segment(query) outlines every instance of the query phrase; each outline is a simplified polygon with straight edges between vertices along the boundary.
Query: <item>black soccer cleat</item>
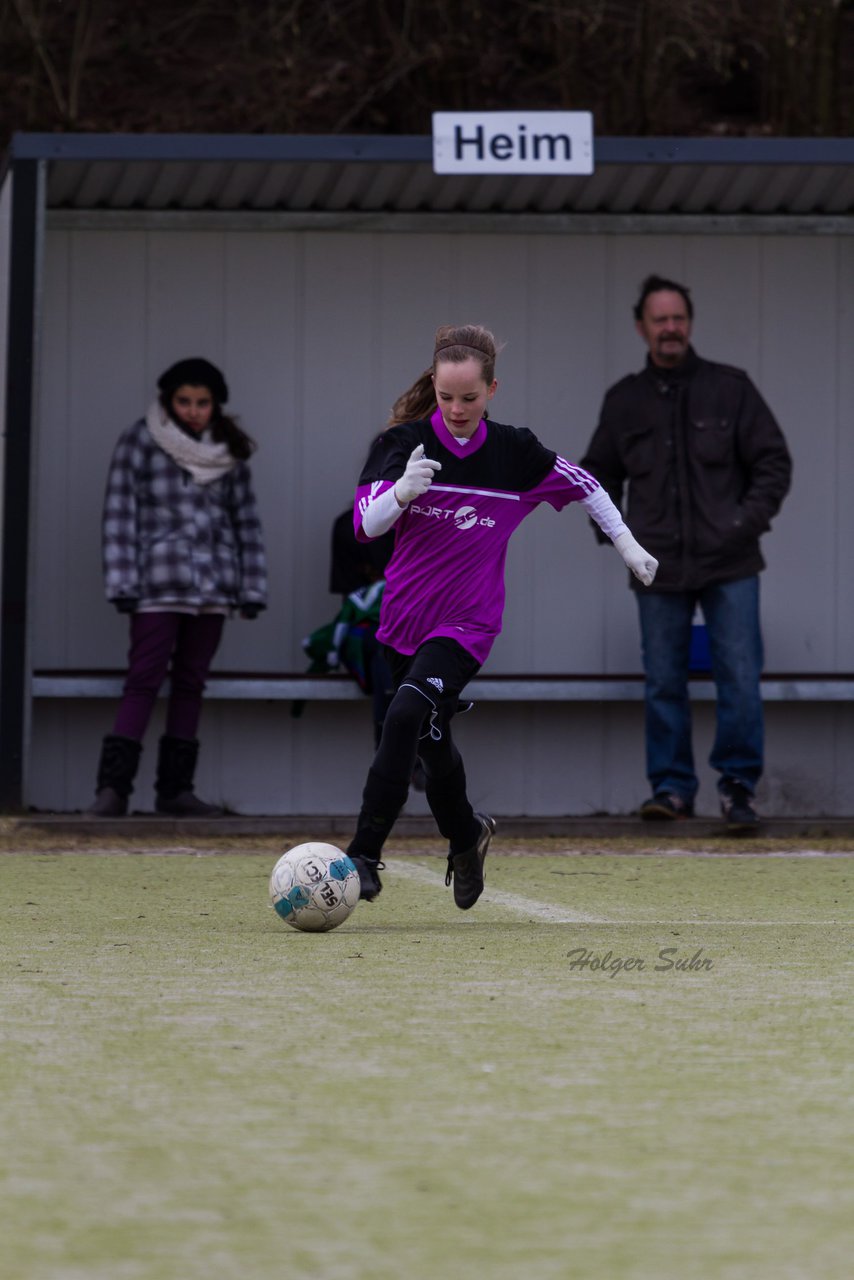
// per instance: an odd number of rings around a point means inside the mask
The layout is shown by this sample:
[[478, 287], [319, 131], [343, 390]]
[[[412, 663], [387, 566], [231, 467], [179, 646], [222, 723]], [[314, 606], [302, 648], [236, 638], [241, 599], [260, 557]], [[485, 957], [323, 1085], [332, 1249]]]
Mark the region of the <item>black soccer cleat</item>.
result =
[[382, 884], [378, 873], [379, 869], [384, 869], [384, 863], [358, 854], [351, 853], [347, 855], [356, 867], [360, 878], [360, 900], [372, 901], [378, 896], [382, 889]]
[[481, 824], [481, 833], [473, 847], [461, 853], [448, 855], [448, 865], [445, 882], [448, 887], [453, 880], [454, 901], [458, 908], [466, 910], [472, 907], [480, 896], [484, 888], [483, 866], [491, 839], [496, 829], [496, 821], [488, 815], [476, 813], [475, 817]]

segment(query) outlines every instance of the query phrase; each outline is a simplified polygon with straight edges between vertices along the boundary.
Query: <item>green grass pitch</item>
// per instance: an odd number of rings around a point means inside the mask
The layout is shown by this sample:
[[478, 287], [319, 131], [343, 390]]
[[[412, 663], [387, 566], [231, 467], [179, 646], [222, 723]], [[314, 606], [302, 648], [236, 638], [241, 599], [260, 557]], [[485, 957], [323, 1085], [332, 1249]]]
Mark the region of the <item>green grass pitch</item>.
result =
[[854, 1273], [854, 1060], [851, 1016], [854, 864], [850, 857], [555, 852], [489, 857], [487, 894], [469, 914], [455, 911], [435, 844], [390, 860], [383, 895], [330, 935], [302, 935], [284, 925], [269, 908], [266, 882], [278, 852], [8, 852], [0, 856], [0, 1017], [0, 1278], [10, 1280], [517, 1280], [848, 1280]]

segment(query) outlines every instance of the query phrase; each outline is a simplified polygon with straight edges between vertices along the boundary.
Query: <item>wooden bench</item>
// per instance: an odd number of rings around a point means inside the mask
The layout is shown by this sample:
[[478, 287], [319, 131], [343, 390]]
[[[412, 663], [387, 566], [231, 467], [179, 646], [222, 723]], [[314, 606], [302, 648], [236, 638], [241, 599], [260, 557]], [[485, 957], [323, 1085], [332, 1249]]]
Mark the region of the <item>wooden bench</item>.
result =
[[[635, 702], [644, 700], [644, 677], [638, 674], [608, 676], [559, 674], [555, 675], [481, 675], [472, 680], [466, 690], [474, 701], [537, 702]], [[349, 675], [312, 675], [289, 673], [214, 672], [208, 679], [206, 698], [245, 701], [358, 701], [366, 697]], [[124, 671], [40, 669], [33, 672], [31, 690], [34, 699], [74, 699], [93, 698], [116, 699], [121, 695]], [[854, 700], [854, 674], [823, 675], [767, 673], [761, 680], [763, 700], [775, 702], [844, 702]], [[714, 683], [704, 675], [690, 682], [691, 698], [697, 701], [715, 701]]]

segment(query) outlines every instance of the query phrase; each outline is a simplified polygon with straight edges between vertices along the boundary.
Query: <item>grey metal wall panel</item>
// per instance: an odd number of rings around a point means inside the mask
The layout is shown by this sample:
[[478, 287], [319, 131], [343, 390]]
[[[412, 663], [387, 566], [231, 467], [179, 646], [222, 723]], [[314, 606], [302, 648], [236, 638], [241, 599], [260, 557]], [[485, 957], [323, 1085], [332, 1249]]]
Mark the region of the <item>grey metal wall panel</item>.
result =
[[[97, 598], [97, 578], [93, 583], [91, 573], [79, 571], [92, 557], [91, 533], [84, 520], [77, 527], [80, 549], [76, 572], [76, 591], [68, 588], [72, 564], [72, 541], [67, 535], [70, 524], [69, 508], [72, 491], [67, 479], [72, 409], [69, 386], [70, 336], [70, 313], [68, 279], [68, 236], [61, 233], [45, 238], [44, 268], [50, 299], [42, 314], [42, 369], [45, 373], [39, 388], [39, 420], [33, 437], [33, 463], [36, 477], [32, 493], [33, 531], [31, 541], [34, 589], [31, 593], [31, 641], [34, 655], [49, 665], [68, 666], [67, 642], [70, 614], [76, 613], [79, 601], [81, 616], [90, 618]], [[86, 488], [85, 501], [91, 503], [102, 461], [96, 450], [92, 460], [93, 476]]]
[[[832, 480], [827, 476], [824, 492], [830, 492], [834, 509], [838, 513], [829, 554], [830, 593], [823, 610], [834, 627], [836, 666], [841, 670], [854, 670], [854, 514], [852, 496], [854, 477], [854, 335], [854, 244], [844, 239], [838, 246], [837, 294], [839, 319], [835, 340], [835, 356], [837, 401], [834, 416], [835, 453]], [[775, 548], [775, 564], [785, 565]]]
[[[365, 449], [397, 396], [427, 364], [435, 326], [444, 321], [483, 321], [504, 341], [494, 417], [532, 427], [546, 443], [575, 460], [586, 446], [606, 386], [644, 361], [630, 312], [640, 279], [654, 269], [690, 283], [697, 307], [695, 341], [699, 353], [747, 368], [785, 427], [795, 458], [795, 488], [767, 541], [763, 599], [768, 670], [834, 673], [852, 669], [854, 513], [848, 490], [854, 459], [851, 295], [854, 282], [854, 242], [846, 236], [591, 235], [113, 230], [48, 231], [36, 466], [33, 663], [37, 667], [122, 667], [127, 625], [105, 605], [100, 580], [99, 525], [105, 470], [118, 431], [142, 412], [165, 365], [182, 356], [202, 353], [224, 367], [232, 390], [231, 406], [261, 446], [253, 465], [271, 561], [271, 609], [254, 624], [230, 623], [217, 665], [220, 669], [303, 670], [300, 638], [337, 608], [327, 589], [329, 533], [333, 517], [348, 504]], [[640, 665], [634, 602], [618, 557], [596, 544], [580, 509], [542, 510], [525, 525], [510, 548], [505, 625], [487, 672], [637, 672]], [[506, 812], [629, 812], [644, 792], [640, 706], [538, 708], [490, 705], [466, 730], [483, 754], [470, 765], [482, 795], [500, 794]], [[358, 704], [309, 708], [303, 721], [291, 722], [288, 707], [206, 707], [205, 751], [211, 784], [245, 812], [349, 811], [358, 799], [369, 710]], [[779, 770], [796, 766], [821, 807], [850, 803], [841, 762], [851, 756], [826, 740], [831, 726], [847, 742], [847, 709], [772, 708], [768, 785], [782, 814], [797, 789]], [[36, 708], [31, 804], [85, 804], [105, 705]], [[59, 720], [63, 729], [65, 782], [53, 776]], [[709, 708], [701, 708], [697, 723], [708, 728]]]
[[253, 477], [266, 536], [271, 570], [270, 611], [255, 622], [236, 621], [227, 627], [218, 662], [222, 669], [294, 669], [302, 622], [292, 605], [301, 592], [300, 520], [304, 498], [298, 477], [306, 424], [302, 411], [303, 382], [301, 249], [298, 236], [261, 235], [229, 238], [225, 241], [224, 326], [221, 360], [231, 391], [230, 405], [259, 446], [253, 465]]
[[840, 241], [817, 238], [769, 238], [760, 245], [761, 308], [757, 323], [762, 335], [757, 372], [761, 387], [788, 427], [795, 468], [793, 489], [765, 549], [770, 567], [763, 584], [769, 627], [767, 637], [768, 662], [783, 670], [839, 670], [834, 620], [836, 594], [848, 588], [836, 578], [835, 531], [839, 520], [853, 533], [851, 504], [836, 489], [838, 432], [851, 417], [851, 407], [839, 404], [837, 335], [841, 314], [848, 301], [838, 282]]
[[[547, 816], [633, 813], [646, 794], [640, 706], [630, 705], [569, 704], [546, 706], [483, 703], [458, 723], [455, 733], [465, 756], [473, 804], [496, 814]], [[244, 814], [355, 814], [372, 748], [368, 702], [312, 705], [299, 720], [290, 717], [288, 704], [208, 704], [203, 712], [202, 743], [197, 779], [199, 794]], [[779, 703], [766, 707], [767, 770], [757, 793], [761, 810], [778, 817], [836, 816], [854, 813], [854, 706]], [[41, 702], [33, 712], [33, 767], [29, 803], [40, 810], [71, 811], [85, 807], [91, 800], [99, 742], [104, 731], [104, 702], [82, 700], [74, 703]], [[694, 734], [700, 788], [696, 809], [701, 816], [718, 813], [715, 778], [706, 762], [714, 734], [713, 707], [705, 703], [695, 707]], [[135, 810], [152, 813], [156, 739], [163, 727], [162, 703], [152, 722], [132, 800]], [[416, 817], [427, 813], [423, 794], [412, 792], [405, 811]]]
[[109, 665], [125, 646], [125, 629], [105, 605], [100, 578], [100, 512], [107, 464], [119, 431], [138, 415], [146, 403], [146, 236], [136, 233], [118, 237], [92, 232], [46, 236], [44, 332], [44, 355], [39, 393], [39, 421], [35, 435], [36, 461], [33, 629], [34, 665]]
[[[570, 459], [579, 456], [592, 429], [605, 386], [642, 361], [643, 350], [630, 318], [630, 304], [642, 275], [654, 268], [691, 281], [697, 302], [696, 343], [701, 352], [747, 366], [787, 427], [797, 459], [797, 509], [815, 508], [811, 520], [793, 519], [788, 504], [767, 544], [769, 558], [782, 553], [802, 581], [810, 606], [793, 621], [785, 573], [763, 580], [770, 666], [778, 669], [833, 670], [839, 645], [819, 601], [826, 600], [837, 507], [824, 499], [836, 447], [836, 331], [837, 260], [849, 242], [831, 238], [400, 236], [395, 235], [53, 231], [48, 236], [46, 352], [39, 445], [36, 666], [117, 665], [123, 653], [124, 624], [100, 600], [98, 526], [103, 477], [115, 434], [146, 406], [158, 371], [180, 355], [203, 351], [227, 370], [234, 407], [261, 445], [254, 468], [274, 567], [271, 612], [256, 625], [229, 627], [220, 659], [222, 667], [300, 669], [300, 638], [334, 608], [326, 589], [329, 524], [347, 503], [367, 442], [384, 421], [392, 401], [425, 363], [437, 322], [466, 317], [488, 321], [503, 341], [494, 416], [530, 425]], [[637, 671], [639, 666], [634, 610], [617, 558], [595, 545], [580, 512], [543, 510], [521, 531], [510, 550], [506, 625], [488, 666], [491, 671]], [[790, 358], [795, 308], [803, 360]]]

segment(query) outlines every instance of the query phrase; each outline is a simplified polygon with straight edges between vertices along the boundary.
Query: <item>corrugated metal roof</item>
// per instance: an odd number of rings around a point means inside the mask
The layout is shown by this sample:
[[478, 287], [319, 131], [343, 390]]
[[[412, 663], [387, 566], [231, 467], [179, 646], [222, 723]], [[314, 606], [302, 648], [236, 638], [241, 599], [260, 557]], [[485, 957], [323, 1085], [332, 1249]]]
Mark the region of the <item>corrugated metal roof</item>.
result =
[[430, 137], [317, 136], [17, 134], [10, 149], [10, 161], [39, 159], [47, 163], [47, 205], [54, 210], [217, 210], [230, 211], [587, 214], [645, 214], [842, 216], [854, 212], [854, 138], [830, 139], [601, 138], [595, 142], [595, 169], [591, 176], [450, 176], [433, 173]]

